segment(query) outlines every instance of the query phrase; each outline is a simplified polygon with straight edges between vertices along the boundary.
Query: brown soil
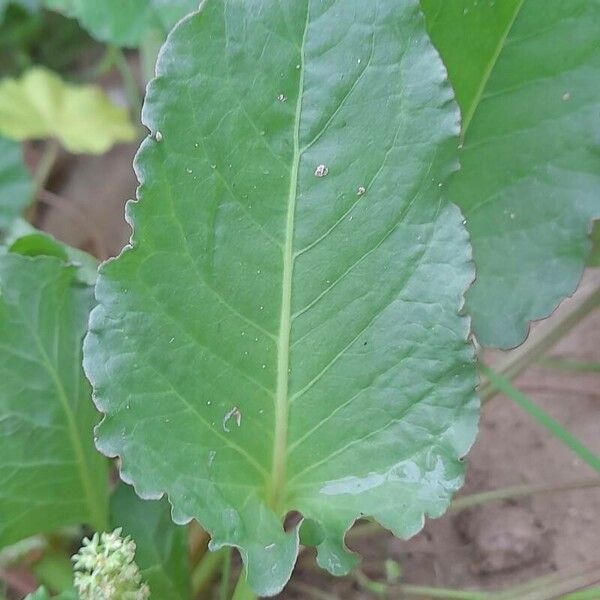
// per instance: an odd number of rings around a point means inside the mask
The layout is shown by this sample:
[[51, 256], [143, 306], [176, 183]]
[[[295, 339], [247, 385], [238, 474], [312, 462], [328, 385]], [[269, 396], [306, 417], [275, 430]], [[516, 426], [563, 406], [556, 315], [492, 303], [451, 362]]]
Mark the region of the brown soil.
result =
[[[467, 589], [500, 590], [564, 568], [600, 560], [600, 487], [534, 495], [511, 501], [497, 502], [461, 513], [449, 513], [437, 520], [429, 520], [422, 532], [410, 541], [401, 541], [380, 530], [349, 543], [364, 557], [362, 567], [369, 576], [381, 577], [386, 559], [401, 564], [403, 582], [424, 585]], [[478, 440], [468, 458], [468, 475], [463, 494], [527, 483], [550, 484], [580, 480], [594, 476], [594, 472], [568, 449], [504, 396], [497, 396], [484, 406]], [[55, 191], [81, 208], [87, 216], [89, 227], [75, 224], [65, 211], [52, 208], [42, 211], [39, 217], [40, 225], [71, 244], [89, 248], [94, 244], [88, 228], [98, 231], [108, 255], [116, 255], [129, 236], [129, 228], [123, 220], [123, 203], [135, 194], [135, 179], [130, 165], [135, 147], [121, 146], [103, 157], [71, 159], [53, 185]], [[593, 450], [600, 454], [600, 375], [565, 372], [534, 366], [517, 379], [517, 385]], [[291, 584], [279, 598], [311, 598], [305, 586], [311, 586], [340, 599], [375, 598], [351, 577], [336, 579], [319, 572], [310, 553], [302, 554]], [[553, 349], [551, 356], [600, 362], [600, 310], [588, 317]], [[599, 269], [587, 273], [577, 295], [582, 296], [592, 285], [600, 283]], [[573, 300], [567, 300], [552, 319]]]

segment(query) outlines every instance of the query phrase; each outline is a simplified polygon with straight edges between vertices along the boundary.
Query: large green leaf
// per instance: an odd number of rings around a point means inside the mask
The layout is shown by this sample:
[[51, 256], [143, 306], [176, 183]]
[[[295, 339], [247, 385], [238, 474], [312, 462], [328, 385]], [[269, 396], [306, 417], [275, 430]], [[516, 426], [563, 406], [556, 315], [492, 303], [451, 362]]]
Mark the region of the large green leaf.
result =
[[0, 82], [0, 133], [13, 139], [20, 140], [56, 137], [70, 152], [104, 153], [113, 145], [118, 142], [132, 141], [135, 137], [135, 130], [128, 117], [126, 109], [113, 104], [99, 86], [67, 84], [56, 74], [44, 68], [31, 68], [19, 79], [5, 79]]
[[83, 27], [91, 33], [96, 39], [124, 46], [138, 46], [152, 30], [157, 30], [166, 35], [175, 24], [179, 20], [198, 7], [200, 0], [44, 0], [46, 6], [77, 18]]
[[0, 547], [36, 533], [50, 531], [59, 526], [84, 522], [98, 528], [106, 527], [107, 497], [105, 459], [93, 449], [92, 430], [96, 417], [90, 398], [90, 390], [81, 370], [81, 344], [92, 302], [91, 288], [78, 282], [76, 266], [67, 266], [61, 259], [46, 256], [30, 257], [7, 253], [0, 257]]
[[28, 203], [33, 190], [32, 179], [23, 161], [23, 154], [21, 144], [0, 136], [0, 230], [5, 230], [21, 213]]
[[356, 518], [367, 513], [400, 536], [410, 536], [422, 527], [424, 513], [440, 515], [463, 479], [460, 458], [472, 444], [477, 415], [471, 347], [465, 342], [470, 324], [458, 314], [464, 291], [473, 277], [469, 245], [458, 209], [442, 202], [439, 183], [456, 165], [458, 117], [444, 70], [427, 37], [416, 1], [259, 0], [226, 2], [207, 0], [201, 12], [177, 25], [162, 51], [157, 78], [149, 87], [143, 118], [154, 136], [145, 141], [137, 157], [140, 202], [129, 205], [128, 218], [135, 228], [131, 248], [102, 267], [96, 291], [100, 305], [93, 313], [84, 353], [97, 404], [107, 416], [97, 430], [97, 446], [108, 456], [122, 456], [122, 474], [144, 498], [168, 493], [177, 523], [196, 518], [211, 532], [213, 550], [229, 544], [240, 548], [251, 586], [262, 595], [277, 593], [289, 577], [298, 549], [297, 529], [285, 533], [281, 523], [289, 511], [300, 511], [308, 520], [321, 565], [337, 574], [348, 572], [356, 559], [343, 547], [343, 535]]
[[124, 535], [129, 535], [136, 543], [136, 562], [140, 569], [143, 581], [148, 584], [152, 598], [175, 600], [188, 600], [190, 596], [187, 557], [187, 529], [173, 524], [170, 514], [170, 506], [166, 499], [159, 502], [143, 500], [138, 497], [130, 486], [121, 484], [111, 498], [111, 515], [112, 527], [121, 527]]
[[600, 154], [598, 81], [600, 77], [600, 0], [510, 0], [496, 3], [471, 0], [448, 2], [423, 0], [433, 39], [443, 55], [463, 109], [464, 146], [461, 157], [462, 169], [450, 182], [448, 196], [462, 208], [468, 223], [477, 269], [477, 281], [467, 295], [467, 307], [480, 343], [508, 348], [519, 344], [525, 337], [530, 320], [546, 317], [564, 297], [572, 293], [579, 281], [589, 249], [590, 219], [600, 217]]

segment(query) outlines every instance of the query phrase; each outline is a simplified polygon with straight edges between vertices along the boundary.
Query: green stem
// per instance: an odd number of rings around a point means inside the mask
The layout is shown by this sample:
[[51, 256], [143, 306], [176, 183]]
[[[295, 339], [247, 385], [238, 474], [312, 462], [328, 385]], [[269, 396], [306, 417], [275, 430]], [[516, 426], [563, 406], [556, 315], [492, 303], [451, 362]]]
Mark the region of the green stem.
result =
[[60, 145], [57, 139], [51, 138], [45, 142], [44, 149], [35, 169], [34, 176], [34, 184], [29, 203], [28, 217], [33, 217], [31, 213], [34, 207], [41, 190], [45, 187], [59, 154], [60, 149]]
[[546, 368], [567, 371], [574, 371], [584, 373], [595, 373], [600, 372], [600, 363], [596, 362], [589, 362], [550, 358], [542, 358], [539, 362], [540, 365]]
[[488, 600], [492, 597], [486, 593], [482, 592], [475, 592], [432, 587], [407, 585], [402, 585], [400, 589], [403, 594], [416, 597], [424, 597], [433, 599], [456, 600]]
[[210, 587], [227, 554], [226, 548], [215, 552], [207, 552], [202, 558], [192, 573], [192, 588], [193, 592], [192, 597], [196, 598]]
[[244, 568], [240, 574], [240, 575], [235, 589], [231, 600], [257, 600], [257, 597], [248, 585], [246, 577], [246, 572]]
[[[532, 363], [536, 362], [574, 327], [593, 311], [600, 306], [600, 288], [594, 290], [591, 294], [567, 311], [561, 316], [530, 336], [529, 340], [520, 347], [512, 352], [505, 361], [495, 366], [495, 371], [510, 380], [515, 378], [529, 367]], [[479, 388], [479, 394], [483, 404], [493, 398], [500, 391], [488, 380], [483, 380]]]
[[493, 595], [493, 600], [534, 600], [553, 600], [558, 597], [596, 583], [600, 580], [600, 565], [595, 562], [564, 569], [554, 574], [543, 576]]
[[340, 600], [338, 596], [325, 592], [319, 589], [303, 583], [299, 582], [291, 581], [289, 587], [291, 589], [301, 593], [303, 598], [307, 597], [311, 597], [317, 600]]
[[529, 484], [514, 486], [462, 496], [455, 499], [450, 506], [450, 510], [455, 511], [482, 504], [489, 502], [543, 493], [548, 493], [598, 487], [600, 486], [600, 479], [596, 478], [583, 479], [583, 480], [566, 483], [552, 484]]
[[366, 590], [378, 596], [386, 596], [389, 588], [387, 584], [377, 581], [373, 580], [368, 577], [359, 569], [357, 569], [354, 574], [356, 580], [358, 584]]
[[388, 597], [392, 591], [400, 591], [403, 597], [406, 595], [418, 597], [436, 598], [450, 600], [488, 600], [489, 596], [485, 593], [424, 586], [403, 584], [398, 586], [391, 586], [381, 582], [369, 579], [360, 569], [355, 572], [355, 577], [359, 585], [368, 591], [378, 596], [384, 597]]
[[158, 29], [151, 29], [143, 40], [140, 49], [142, 73], [143, 79], [146, 84], [152, 79], [154, 78], [157, 59], [160, 49], [164, 40], [164, 33]]
[[567, 594], [560, 600], [598, 600], [600, 597], [600, 587], [594, 587]]
[[229, 583], [231, 575], [232, 552], [232, 548], [225, 548], [225, 553], [223, 565], [221, 575], [221, 579], [219, 589], [218, 600], [228, 600], [229, 596], [229, 591], [230, 587]]
[[95, 65], [92, 66], [88, 69], [84, 69], [82, 74], [86, 76], [81, 80], [90, 81], [95, 81], [100, 77], [109, 72], [114, 67], [114, 61], [113, 46], [108, 45], [104, 47], [104, 51], [102, 55]]
[[122, 50], [115, 46], [111, 46], [110, 49], [113, 63], [118, 71], [122, 81], [128, 101], [129, 107], [136, 124], [140, 122], [141, 118], [142, 104], [142, 98], [136, 77], [131, 68], [130, 64]]

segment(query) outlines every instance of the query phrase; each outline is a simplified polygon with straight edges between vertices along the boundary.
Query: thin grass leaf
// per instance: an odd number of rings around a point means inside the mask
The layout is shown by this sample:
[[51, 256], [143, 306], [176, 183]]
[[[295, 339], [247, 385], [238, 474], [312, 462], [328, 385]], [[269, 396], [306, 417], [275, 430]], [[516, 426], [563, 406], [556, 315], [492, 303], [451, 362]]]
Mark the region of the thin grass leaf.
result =
[[487, 377], [491, 384], [502, 392], [510, 399], [535, 419], [541, 425], [547, 429], [558, 439], [568, 447], [584, 461], [596, 471], [600, 472], [600, 457], [587, 447], [582, 442], [569, 432], [546, 412], [538, 406], [527, 396], [511, 384], [509, 380], [498, 374], [484, 364], [480, 364], [480, 370]]

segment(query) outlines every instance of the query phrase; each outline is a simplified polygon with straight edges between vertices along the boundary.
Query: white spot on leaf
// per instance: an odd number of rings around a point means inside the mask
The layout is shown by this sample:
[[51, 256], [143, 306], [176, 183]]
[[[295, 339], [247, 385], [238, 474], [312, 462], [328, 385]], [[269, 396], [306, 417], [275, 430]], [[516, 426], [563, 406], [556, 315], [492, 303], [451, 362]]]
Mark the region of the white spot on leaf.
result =
[[235, 406], [225, 415], [223, 421], [222, 425], [225, 432], [231, 432], [227, 424], [230, 419], [234, 418], [236, 423], [239, 428], [241, 424], [242, 415], [241, 412], [237, 406]]
[[325, 177], [328, 173], [329, 171], [327, 166], [323, 164], [319, 164], [316, 168], [314, 173], [316, 177], [320, 177], [318, 178]]

